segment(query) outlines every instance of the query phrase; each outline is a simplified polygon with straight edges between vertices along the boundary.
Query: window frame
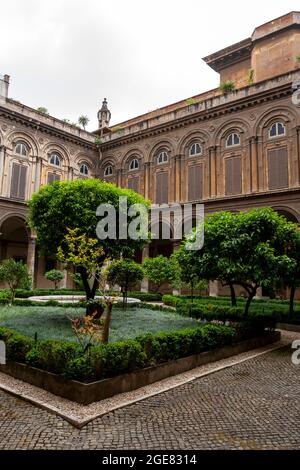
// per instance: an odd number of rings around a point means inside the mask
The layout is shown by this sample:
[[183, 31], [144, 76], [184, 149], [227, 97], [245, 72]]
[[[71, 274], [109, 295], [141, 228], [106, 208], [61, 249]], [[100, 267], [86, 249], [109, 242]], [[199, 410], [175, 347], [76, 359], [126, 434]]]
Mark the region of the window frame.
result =
[[[201, 156], [203, 153], [203, 148], [201, 144], [202, 143], [196, 142], [192, 142], [194, 143], [190, 144], [189, 149], [189, 155], [190, 157]], [[199, 152], [192, 153], [192, 151], [193, 147], [197, 147], [198, 146], [200, 150]]]
[[[27, 144], [23, 141], [20, 140], [15, 143], [14, 152], [14, 154], [19, 156], [24, 157], [28, 156], [28, 148]], [[25, 154], [16, 151], [18, 146], [22, 146], [25, 150]]]
[[[51, 152], [53, 153], [49, 154], [48, 161], [48, 163], [54, 167], [59, 168], [61, 168], [62, 164], [62, 160], [61, 156], [57, 153], [55, 152]], [[59, 163], [59, 164], [50, 162], [52, 161], [50, 160], [55, 157]]]
[[[275, 121], [269, 128], [268, 133], [268, 137], [270, 140], [278, 138], [281, 138], [286, 136], [286, 125], [281, 121]], [[278, 128], [280, 124], [283, 128], [284, 132], [281, 134], [278, 133]], [[271, 132], [274, 127], [275, 126], [276, 131], [276, 135], [271, 136]]]
[[[237, 132], [231, 132], [226, 138], [226, 148], [230, 148], [237, 147], [241, 145], [241, 137], [239, 133]], [[235, 136], [239, 137], [238, 138], [238, 143], [234, 143]], [[233, 142], [232, 144], [227, 143], [232, 136]]]
[[[104, 177], [111, 177], [113, 174], [113, 166], [111, 164], [107, 164], [104, 169]], [[108, 168], [112, 169], [111, 170], [111, 172], [109, 173], [107, 173]]]
[[[89, 176], [90, 171], [89, 168], [88, 164], [86, 162], [82, 162], [80, 165], [79, 171], [82, 176]], [[83, 172], [82, 170], [83, 166], [86, 170], [86, 172]]]
[[[138, 158], [134, 157], [133, 157], [130, 162], [128, 167], [129, 171], [135, 171], [139, 170], [140, 166], [140, 164]], [[133, 168], [132, 166], [135, 161], [135, 165]]]
[[[169, 156], [167, 150], [161, 150], [158, 152], [157, 159], [157, 164], [160, 165], [168, 163], [169, 159]], [[160, 160], [160, 159], [162, 155], [166, 156]]]

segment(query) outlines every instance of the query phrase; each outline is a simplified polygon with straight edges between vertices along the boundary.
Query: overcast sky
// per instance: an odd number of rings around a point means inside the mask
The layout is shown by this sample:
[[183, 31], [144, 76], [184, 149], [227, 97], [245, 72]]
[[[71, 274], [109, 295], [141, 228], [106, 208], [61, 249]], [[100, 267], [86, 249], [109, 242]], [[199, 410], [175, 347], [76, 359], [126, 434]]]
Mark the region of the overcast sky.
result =
[[10, 97], [20, 101], [32, 107], [46, 106], [51, 115], [76, 121], [79, 115], [86, 114], [90, 119], [89, 131], [97, 127], [96, 113], [104, 97], [108, 99], [113, 124], [218, 86], [218, 74], [211, 70], [200, 58], [250, 36], [256, 26], [293, 10], [300, 10], [299, 0], [266, 0], [259, 2], [244, 2], [237, 0], [226, 2], [219, 0], [62, 0], [1, 0], [1, 21], [0, 74], [11, 74]]

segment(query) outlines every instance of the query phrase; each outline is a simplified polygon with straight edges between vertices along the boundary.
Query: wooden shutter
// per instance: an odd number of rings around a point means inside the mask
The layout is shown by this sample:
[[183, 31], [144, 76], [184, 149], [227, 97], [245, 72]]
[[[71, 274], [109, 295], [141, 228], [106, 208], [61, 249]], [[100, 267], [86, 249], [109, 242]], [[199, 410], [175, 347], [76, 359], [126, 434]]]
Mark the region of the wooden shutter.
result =
[[274, 149], [268, 151], [268, 183], [269, 189], [278, 189], [288, 187], [288, 156], [287, 147], [282, 147]]
[[202, 164], [200, 165], [195, 165], [189, 166], [188, 173], [188, 200], [191, 201], [197, 200], [201, 200], [203, 196], [203, 166]]
[[50, 184], [55, 181], [60, 180], [60, 176], [54, 173], [48, 173], [47, 180], [47, 184]]
[[231, 158], [226, 158], [225, 163], [225, 194], [229, 195], [242, 194], [242, 170], [241, 157], [229, 157]]
[[133, 177], [128, 179], [128, 188], [131, 189], [136, 192], [139, 192], [139, 177]]
[[25, 198], [26, 191], [27, 173], [27, 167], [14, 162], [12, 166], [11, 183], [10, 196], [14, 198], [16, 198], [24, 200]]
[[156, 174], [156, 203], [159, 204], [163, 204], [168, 203], [168, 173], [166, 172], [161, 172]]

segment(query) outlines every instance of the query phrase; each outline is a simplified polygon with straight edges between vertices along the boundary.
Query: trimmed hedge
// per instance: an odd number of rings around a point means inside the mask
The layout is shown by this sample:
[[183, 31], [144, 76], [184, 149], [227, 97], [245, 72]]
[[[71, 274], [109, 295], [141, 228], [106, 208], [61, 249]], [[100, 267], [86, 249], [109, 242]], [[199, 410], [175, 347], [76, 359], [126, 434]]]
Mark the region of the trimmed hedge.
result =
[[197, 328], [139, 336], [134, 340], [128, 340], [120, 342], [91, 346], [87, 352], [83, 353], [81, 348], [75, 343], [50, 340], [42, 341], [35, 341], [7, 328], [0, 328], [0, 338], [6, 342], [7, 348], [7, 360], [16, 361], [28, 364], [56, 374], [62, 374], [68, 378], [88, 382], [130, 372], [137, 369], [158, 364], [228, 345], [258, 334], [262, 332], [246, 324], [241, 325], [237, 328], [221, 325], [206, 324]]
[[[174, 296], [168, 295], [163, 297], [163, 300], [166, 305], [171, 305], [176, 308], [177, 313], [181, 315], [190, 317], [205, 321], [237, 322], [244, 321], [244, 309], [243, 304], [239, 304], [238, 307], [231, 307], [230, 305], [219, 302], [203, 302], [199, 298], [192, 301], [182, 296]], [[300, 310], [295, 309], [294, 315], [289, 317], [288, 307], [279, 303], [265, 301], [266, 304], [252, 305], [250, 310], [248, 319], [257, 324], [264, 323], [266, 327], [273, 328], [277, 322], [283, 322], [295, 324], [300, 324]]]

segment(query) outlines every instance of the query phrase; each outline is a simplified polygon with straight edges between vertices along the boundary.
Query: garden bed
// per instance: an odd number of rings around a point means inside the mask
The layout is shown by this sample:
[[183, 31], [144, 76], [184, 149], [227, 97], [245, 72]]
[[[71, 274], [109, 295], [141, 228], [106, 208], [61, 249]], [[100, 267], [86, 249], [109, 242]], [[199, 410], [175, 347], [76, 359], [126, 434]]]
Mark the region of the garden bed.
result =
[[172, 376], [179, 374], [205, 364], [227, 358], [231, 356], [273, 343], [280, 339], [280, 332], [267, 332], [255, 338], [248, 339], [235, 344], [230, 345], [175, 360], [166, 362], [153, 366], [144, 368], [109, 378], [89, 383], [85, 383], [74, 380], [68, 380], [64, 376], [52, 373], [24, 364], [12, 361], [5, 365], [0, 366], [0, 371], [19, 379], [46, 390], [54, 394], [79, 403], [85, 405], [122, 393], [128, 392], [166, 378]]

